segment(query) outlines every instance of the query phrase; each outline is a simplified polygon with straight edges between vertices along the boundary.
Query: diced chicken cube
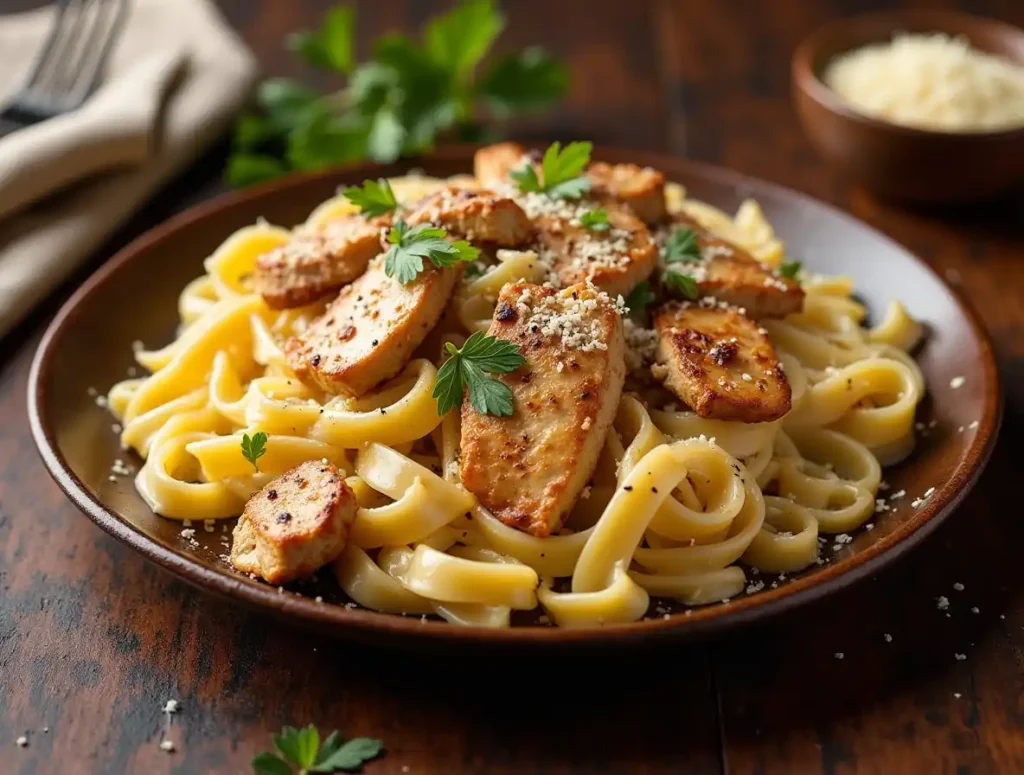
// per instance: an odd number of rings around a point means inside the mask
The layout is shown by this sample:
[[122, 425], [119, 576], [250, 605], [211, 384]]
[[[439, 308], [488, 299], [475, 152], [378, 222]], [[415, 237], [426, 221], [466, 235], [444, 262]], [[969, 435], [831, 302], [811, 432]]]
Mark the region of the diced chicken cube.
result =
[[[536, 219], [538, 240], [541, 246], [540, 256], [551, 264], [561, 283], [566, 286], [588, 280], [613, 297], [620, 294], [626, 296], [639, 283], [649, 277], [657, 264], [658, 250], [646, 226], [626, 209], [607, 205], [606, 210], [611, 229], [597, 230], [581, 225], [578, 216], [570, 218], [560, 215], [542, 215]], [[588, 208], [579, 208], [583, 212]]]
[[649, 225], [653, 225], [663, 222], [668, 216], [665, 198], [665, 177], [660, 171], [647, 167], [643, 167], [633, 164], [611, 164], [603, 162], [594, 162], [588, 167], [587, 176], [591, 182], [591, 195], [602, 202], [611, 201], [627, 206], [636, 216]]
[[287, 342], [285, 352], [289, 365], [303, 381], [315, 384], [328, 393], [359, 396], [401, 371], [416, 348], [440, 319], [462, 270], [462, 265], [439, 268], [426, 261], [424, 271], [406, 286], [385, 274], [384, 255], [371, 261], [365, 274], [343, 289], [322, 315], [311, 323], [307, 329]]
[[349, 215], [332, 219], [318, 227], [300, 227], [286, 244], [258, 257], [254, 279], [254, 287], [270, 307], [277, 309], [300, 307], [332, 293], [361, 275], [372, 258], [381, 252], [380, 232], [390, 224], [390, 217], [381, 217], [368, 220], [359, 215]]
[[257, 575], [272, 584], [281, 584], [313, 574], [316, 570], [336, 559], [343, 552], [357, 509], [356, 498], [334, 464], [317, 461], [308, 461], [274, 479], [248, 502], [234, 529], [230, 561], [239, 571]]
[[654, 327], [658, 336], [656, 360], [651, 372], [672, 392], [702, 417], [748, 423], [767, 422], [781, 418], [791, 407], [791, 389], [767, 334], [757, 324], [723, 303], [707, 300], [698, 304], [673, 302], [662, 307], [654, 317]]
[[461, 483], [506, 524], [540, 537], [557, 532], [594, 470], [607, 433], [617, 409], [625, 376], [624, 347], [621, 316], [608, 296], [583, 283], [558, 291], [520, 281], [508, 284], [502, 289], [488, 334], [516, 344], [528, 362], [514, 373], [495, 375], [513, 391], [515, 412], [508, 418], [477, 413], [467, 399], [462, 404]]
[[513, 199], [501, 196], [485, 190], [473, 191], [453, 187], [449, 187], [429, 195], [416, 204], [406, 219], [410, 226], [428, 222], [444, 228], [452, 235], [477, 243], [488, 243], [503, 247], [515, 247], [528, 241], [533, 233], [533, 227], [526, 214]]

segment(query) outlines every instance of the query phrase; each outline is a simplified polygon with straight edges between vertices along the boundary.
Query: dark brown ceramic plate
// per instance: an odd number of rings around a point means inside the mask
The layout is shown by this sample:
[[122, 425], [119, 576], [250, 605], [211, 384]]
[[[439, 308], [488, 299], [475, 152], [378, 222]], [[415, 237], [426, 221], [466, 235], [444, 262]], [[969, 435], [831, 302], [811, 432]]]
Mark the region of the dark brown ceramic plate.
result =
[[[851, 545], [830, 556], [830, 562], [763, 591], [720, 604], [618, 626], [572, 630], [528, 625], [501, 631], [453, 627], [449, 624], [346, 608], [340, 591], [328, 579], [284, 593], [236, 573], [217, 556], [225, 553], [226, 533], [197, 531], [200, 549], [189, 549], [179, 535], [180, 523], [152, 515], [127, 476], [108, 480], [113, 459], [122, 456], [109, 414], [90, 397], [90, 387], [104, 392], [132, 367], [132, 341], [139, 339], [151, 345], [169, 342], [177, 322], [176, 301], [182, 286], [202, 272], [202, 260], [234, 230], [263, 216], [279, 224], [297, 224], [341, 184], [405, 172], [403, 165], [358, 167], [324, 174], [299, 176], [217, 199], [181, 214], [136, 240], [102, 267], [63, 307], [47, 331], [34, 360], [29, 385], [29, 411], [34, 437], [49, 471], [74, 502], [104, 530], [196, 586], [338, 635], [396, 643], [481, 641], [493, 644], [572, 643], [696, 637], [766, 617], [815, 599], [866, 576], [919, 542], [950, 514], [976, 480], [994, 444], [1002, 405], [991, 345], [974, 312], [951, 291], [931, 269], [900, 246], [843, 213], [794, 192], [731, 172], [668, 157], [608, 148], [595, 152], [600, 159], [650, 164], [686, 186], [692, 195], [732, 211], [747, 197], [755, 197], [787, 244], [790, 255], [818, 273], [849, 273], [872, 311], [882, 310], [897, 295], [930, 332], [918, 359], [930, 386], [918, 419], [937, 422], [908, 461], [885, 474], [892, 487], [909, 493], [897, 510], [875, 519], [876, 529], [859, 532]], [[470, 170], [472, 147], [452, 147], [415, 162], [430, 174], [445, 176]], [[909, 501], [932, 486], [936, 491], [922, 508], [912, 509]], [[959, 390], [949, 384], [958, 375], [967, 380]]]

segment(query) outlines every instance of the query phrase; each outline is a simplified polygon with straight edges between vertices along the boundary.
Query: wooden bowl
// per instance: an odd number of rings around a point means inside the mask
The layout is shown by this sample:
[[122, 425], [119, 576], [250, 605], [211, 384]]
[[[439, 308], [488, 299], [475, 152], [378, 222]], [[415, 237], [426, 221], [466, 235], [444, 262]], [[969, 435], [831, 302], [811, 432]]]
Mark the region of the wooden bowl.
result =
[[952, 12], [923, 10], [888, 12], [834, 20], [815, 31], [798, 46], [792, 60], [791, 75], [794, 106], [807, 135], [820, 154], [858, 182], [886, 198], [927, 203], [962, 202], [990, 198], [1024, 184], [1024, 127], [1001, 131], [962, 133], [931, 131], [894, 124], [862, 114], [823, 83], [821, 75], [831, 60], [847, 51], [888, 40], [897, 32], [942, 32], [966, 38], [973, 47], [1024, 64], [1024, 31], [1005, 23]]
[[[280, 225], [293, 226], [342, 186], [421, 167], [429, 175], [446, 176], [471, 171], [474, 147], [454, 146], [422, 158], [385, 166], [369, 164], [317, 174], [302, 174], [223, 196], [180, 214], [135, 240], [104, 265], [69, 299], [48, 328], [34, 359], [28, 386], [28, 409], [32, 432], [47, 468], [71, 499], [103, 530], [201, 589], [334, 635], [402, 646], [481, 644], [519, 648], [531, 645], [589, 645], [695, 638], [771, 616], [828, 594], [869, 575], [919, 542], [953, 511], [977, 479], [994, 445], [1001, 415], [1000, 387], [992, 346], [975, 312], [928, 266], [899, 245], [846, 214], [800, 194], [726, 170], [650, 153], [597, 147], [594, 157], [611, 162], [629, 161], [663, 170], [669, 179], [683, 183], [691, 196], [734, 212], [745, 198], [755, 197], [792, 255], [814, 272], [851, 275], [871, 314], [880, 315], [893, 297], [901, 299], [913, 315], [927, 326], [928, 336], [916, 358], [928, 382], [928, 396], [918, 410], [918, 420], [934, 424], [907, 460], [884, 473], [893, 491], [907, 491], [894, 510], [874, 518], [874, 530], [857, 530], [853, 541], [825, 554], [827, 562], [771, 583], [774, 577], [762, 573], [765, 588], [727, 602], [691, 609], [661, 600], [662, 611], [628, 624], [569, 629], [542, 626], [535, 611], [515, 620], [519, 626], [506, 630], [464, 627], [352, 608], [330, 573], [320, 573], [316, 583], [293, 585], [282, 591], [237, 572], [222, 560], [228, 536], [219, 526], [212, 532], [196, 529], [194, 546], [180, 536], [181, 523], [154, 515], [128, 477], [110, 476], [113, 460], [123, 458], [133, 470], [143, 461], [121, 450], [109, 412], [95, 403], [95, 390], [104, 393], [133, 367], [132, 342], [137, 339], [154, 346], [172, 341], [178, 320], [177, 302], [182, 286], [203, 272], [203, 259], [236, 230], [263, 216]], [[931, 488], [935, 491], [919, 509], [910, 502]]]

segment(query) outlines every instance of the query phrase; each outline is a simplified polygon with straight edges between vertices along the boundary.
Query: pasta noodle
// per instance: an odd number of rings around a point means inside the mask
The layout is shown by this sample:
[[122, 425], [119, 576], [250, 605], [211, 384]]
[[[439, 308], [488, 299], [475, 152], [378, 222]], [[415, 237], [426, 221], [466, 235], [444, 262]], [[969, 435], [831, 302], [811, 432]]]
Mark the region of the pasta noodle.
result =
[[[277, 475], [307, 460], [329, 460], [342, 471], [359, 504], [346, 547], [332, 567], [340, 587], [354, 603], [380, 612], [438, 616], [456, 625], [509, 627], [513, 611], [540, 609], [557, 625], [575, 627], [633, 621], [647, 614], [652, 596], [695, 606], [731, 599], [748, 588], [748, 571], [794, 573], [818, 562], [820, 534], [845, 533], [863, 525], [874, 514], [883, 464], [896, 462], [913, 449], [915, 410], [926, 388], [910, 352], [923, 330], [897, 300], [874, 328], [864, 328], [865, 310], [853, 297], [850, 278], [807, 278], [803, 310], [781, 319], [763, 321], [792, 389], [792, 410], [779, 421], [751, 424], [711, 419], [625, 391], [589, 486], [560, 531], [543, 538], [507, 526], [480, 504], [459, 479], [460, 418], [457, 411], [439, 417], [433, 393], [444, 340], [460, 345], [471, 333], [488, 328], [501, 287], [512, 281], [544, 282], [548, 268], [532, 251], [499, 251], [496, 265], [480, 276], [460, 281], [446, 316], [399, 375], [357, 399], [328, 395], [296, 378], [281, 349], [284, 339], [303, 330], [324, 308], [322, 303], [284, 311], [271, 310], [248, 285], [258, 256], [289, 239], [289, 231], [262, 221], [237, 231], [205, 262], [206, 274], [187, 285], [179, 297], [180, 335], [162, 349], [137, 351], [136, 358], [152, 375], [114, 385], [108, 404], [123, 424], [121, 441], [145, 459], [135, 485], [155, 513], [179, 521], [237, 517], [249, 497]], [[756, 202], [744, 202], [735, 217], [687, 197], [681, 186], [668, 185], [667, 203], [776, 268], [785, 251]], [[399, 200], [415, 200], [444, 182], [411, 176], [391, 181]], [[270, 437], [258, 470], [243, 455], [240, 436], [262, 431]], [[341, 197], [323, 203], [306, 221], [312, 226], [353, 210]]]

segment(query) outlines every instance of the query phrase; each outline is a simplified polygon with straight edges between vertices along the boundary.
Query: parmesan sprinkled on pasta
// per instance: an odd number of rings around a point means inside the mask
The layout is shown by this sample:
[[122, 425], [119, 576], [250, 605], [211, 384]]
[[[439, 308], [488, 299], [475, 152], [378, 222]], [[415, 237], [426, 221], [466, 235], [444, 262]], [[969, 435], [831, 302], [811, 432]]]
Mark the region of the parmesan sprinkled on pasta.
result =
[[827, 67], [823, 79], [827, 85], [861, 112], [893, 123], [935, 131], [958, 132], [996, 131], [1024, 127], [1024, 67], [973, 48], [965, 38], [937, 34], [897, 34], [891, 42], [863, 47], [840, 56]]

